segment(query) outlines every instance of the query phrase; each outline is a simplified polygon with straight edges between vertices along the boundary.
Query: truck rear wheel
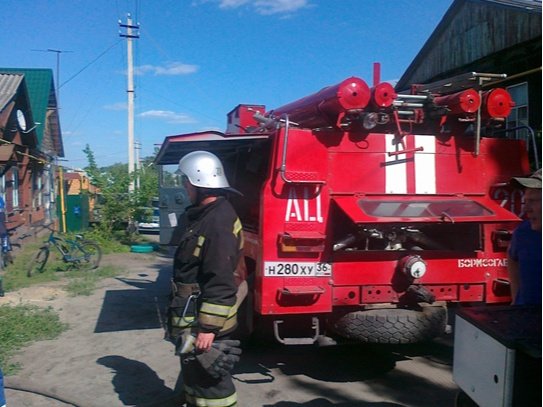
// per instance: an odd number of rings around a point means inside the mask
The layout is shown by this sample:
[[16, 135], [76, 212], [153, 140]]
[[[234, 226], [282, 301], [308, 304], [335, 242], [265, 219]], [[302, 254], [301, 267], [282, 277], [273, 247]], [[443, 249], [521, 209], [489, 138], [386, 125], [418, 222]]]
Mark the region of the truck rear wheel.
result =
[[391, 344], [404, 344], [415, 343], [431, 339], [442, 334], [445, 330], [447, 319], [446, 308], [441, 306], [428, 306], [419, 311], [406, 309], [376, 309], [346, 313], [335, 317], [331, 322], [330, 326], [339, 336], [366, 343]]

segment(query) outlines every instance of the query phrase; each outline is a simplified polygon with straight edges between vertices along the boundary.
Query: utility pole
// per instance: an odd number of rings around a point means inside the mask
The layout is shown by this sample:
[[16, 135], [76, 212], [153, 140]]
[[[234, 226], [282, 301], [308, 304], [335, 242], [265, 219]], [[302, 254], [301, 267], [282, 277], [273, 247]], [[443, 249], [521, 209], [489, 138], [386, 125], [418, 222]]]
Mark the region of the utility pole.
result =
[[135, 149], [136, 177], [136, 190], [139, 190], [140, 188], [141, 165], [140, 157], [141, 143], [142, 142], [136, 141], [135, 143]]
[[[128, 173], [129, 177], [132, 177], [135, 169], [134, 162], [134, 91], [133, 68], [132, 40], [139, 38], [139, 25], [133, 25], [130, 13], [127, 16], [127, 23], [123, 24], [119, 20], [119, 27], [122, 29], [126, 29], [126, 34], [120, 31], [119, 35], [127, 39], [128, 81], [127, 87], [128, 103]], [[135, 188], [135, 184], [132, 178], [129, 185], [129, 193], [133, 193]]]

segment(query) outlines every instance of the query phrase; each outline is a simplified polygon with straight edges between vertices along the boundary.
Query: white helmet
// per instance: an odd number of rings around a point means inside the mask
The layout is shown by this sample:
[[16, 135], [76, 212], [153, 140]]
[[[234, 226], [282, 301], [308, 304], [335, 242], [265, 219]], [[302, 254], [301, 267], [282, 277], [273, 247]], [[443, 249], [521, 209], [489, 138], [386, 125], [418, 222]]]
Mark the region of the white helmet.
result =
[[230, 186], [224, 172], [223, 166], [218, 157], [211, 153], [206, 151], [194, 151], [184, 156], [179, 162], [179, 168], [178, 172], [186, 176], [193, 186], [212, 189], [223, 189], [234, 192], [239, 192], [232, 188]]

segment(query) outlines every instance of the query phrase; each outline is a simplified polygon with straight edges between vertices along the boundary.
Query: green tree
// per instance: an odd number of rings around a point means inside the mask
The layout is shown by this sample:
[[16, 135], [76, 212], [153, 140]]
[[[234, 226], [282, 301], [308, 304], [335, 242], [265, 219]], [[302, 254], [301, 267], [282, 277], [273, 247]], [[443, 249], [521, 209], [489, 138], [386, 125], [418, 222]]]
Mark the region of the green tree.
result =
[[[94, 154], [88, 143], [83, 151], [86, 155], [89, 164], [85, 168], [92, 184], [99, 188], [101, 200], [100, 210], [101, 218], [99, 227], [106, 232], [123, 229], [136, 218], [141, 215], [142, 208], [150, 205], [152, 199], [158, 195], [158, 175], [157, 170], [153, 163], [155, 157], [147, 157], [143, 159], [141, 169], [129, 176], [127, 164], [118, 163], [104, 167], [98, 167]], [[132, 193], [128, 192], [130, 182], [139, 179], [139, 187]]]

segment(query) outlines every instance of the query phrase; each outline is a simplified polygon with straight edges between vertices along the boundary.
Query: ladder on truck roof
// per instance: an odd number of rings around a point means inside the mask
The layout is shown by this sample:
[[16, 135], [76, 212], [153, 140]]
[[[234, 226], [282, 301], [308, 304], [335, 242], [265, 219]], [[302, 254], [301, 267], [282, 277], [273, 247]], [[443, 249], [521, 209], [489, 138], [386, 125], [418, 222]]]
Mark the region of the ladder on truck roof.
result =
[[507, 74], [496, 74], [484, 73], [470, 72], [449, 78], [426, 84], [417, 85], [417, 90], [421, 92], [439, 93], [442, 94], [452, 93], [471, 88], [478, 90], [485, 87], [493, 86], [507, 78]]

